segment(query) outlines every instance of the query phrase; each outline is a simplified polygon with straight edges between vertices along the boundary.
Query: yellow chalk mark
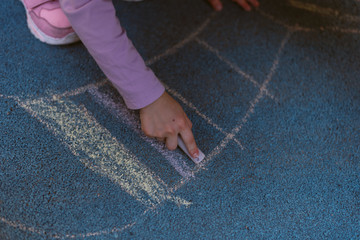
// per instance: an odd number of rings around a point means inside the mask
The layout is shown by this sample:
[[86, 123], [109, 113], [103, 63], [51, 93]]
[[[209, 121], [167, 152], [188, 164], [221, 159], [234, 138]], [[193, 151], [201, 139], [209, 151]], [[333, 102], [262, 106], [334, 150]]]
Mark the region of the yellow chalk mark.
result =
[[321, 7], [317, 5], [309, 3], [305, 3], [300, 1], [294, 0], [289, 0], [290, 5], [294, 6], [293, 7], [312, 12], [324, 15], [330, 15], [328, 16], [338, 17], [338, 19], [341, 19], [351, 21], [360, 21], [360, 18], [357, 16], [350, 15], [346, 14], [341, 14], [341, 12], [337, 10], [331, 8], [327, 8]]
[[62, 100], [61, 99], [52, 101], [41, 99], [37, 100], [27, 101], [23, 106], [50, 129], [67, 145], [74, 155], [80, 156], [81, 160], [88, 168], [101, 175], [109, 178], [137, 200], [148, 207], [153, 207], [166, 199], [174, 202], [179, 205], [189, 205], [190, 203], [171, 194], [164, 183], [157, 177], [129, 151], [105, 128], [90, 114], [84, 106], [79, 106], [70, 100], [66, 99]]

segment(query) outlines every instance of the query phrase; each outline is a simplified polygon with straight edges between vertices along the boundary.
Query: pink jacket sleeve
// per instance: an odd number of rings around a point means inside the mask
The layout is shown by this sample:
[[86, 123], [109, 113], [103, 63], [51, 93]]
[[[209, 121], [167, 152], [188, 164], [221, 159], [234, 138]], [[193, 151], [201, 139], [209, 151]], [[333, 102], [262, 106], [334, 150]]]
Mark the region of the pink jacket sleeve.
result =
[[152, 71], [145, 64], [142, 58], [134, 47], [132, 43], [128, 38], [125, 31], [121, 26], [119, 20], [116, 16], [116, 12], [111, 0], [60, 0], [61, 5], [73, 28], [80, 38], [101, 69], [121, 94], [128, 108], [133, 109], [140, 109], [150, 104], [160, 97], [164, 91], [164, 87], [156, 77]]

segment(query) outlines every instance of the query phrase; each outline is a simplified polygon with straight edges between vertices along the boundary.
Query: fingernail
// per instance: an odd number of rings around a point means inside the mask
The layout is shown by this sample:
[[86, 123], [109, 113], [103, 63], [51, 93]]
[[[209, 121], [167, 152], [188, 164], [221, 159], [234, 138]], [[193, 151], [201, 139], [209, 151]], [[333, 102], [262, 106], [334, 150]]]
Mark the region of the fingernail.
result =
[[198, 158], [199, 156], [199, 152], [197, 151], [192, 153], [193, 158]]

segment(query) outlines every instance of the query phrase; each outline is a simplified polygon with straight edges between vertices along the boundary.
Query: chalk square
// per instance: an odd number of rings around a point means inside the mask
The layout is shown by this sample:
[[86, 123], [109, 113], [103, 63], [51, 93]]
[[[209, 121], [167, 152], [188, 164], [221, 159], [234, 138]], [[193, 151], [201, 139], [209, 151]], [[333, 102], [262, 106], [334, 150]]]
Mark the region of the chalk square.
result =
[[[271, 68], [283, 37], [286, 35], [287, 29], [270, 21], [264, 21], [262, 16], [257, 11], [247, 12], [240, 9], [240, 7], [234, 7], [234, 3], [225, 4], [224, 10], [212, 19], [208, 27], [200, 34], [198, 38], [204, 41], [214, 48], [218, 50], [220, 55], [227, 59], [235, 65], [241, 70], [251, 76], [260, 84], [264, 81]], [[231, 23], [228, 19], [232, 19]]]
[[[246, 112], [249, 107], [249, 102], [255, 97], [259, 90], [250, 82], [235, 72], [228, 66], [218, 59], [216, 55], [204, 49], [197, 42], [191, 42], [183, 47], [179, 52], [171, 56], [167, 57], [152, 66], [157, 75], [171, 90], [176, 92], [182, 96], [185, 100], [197, 108], [198, 114], [203, 114], [215, 124], [225, 131], [230, 132], [239, 122]], [[203, 119], [204, 125], [203, 127], [209, 129], [216, 128]], [[211, 138], [209, 134], [206, 137]]]

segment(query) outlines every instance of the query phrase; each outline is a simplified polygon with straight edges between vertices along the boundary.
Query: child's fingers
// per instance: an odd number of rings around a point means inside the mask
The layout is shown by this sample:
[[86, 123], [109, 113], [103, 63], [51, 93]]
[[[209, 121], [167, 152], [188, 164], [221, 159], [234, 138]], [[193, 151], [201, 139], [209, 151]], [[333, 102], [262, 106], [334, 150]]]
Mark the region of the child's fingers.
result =
[[185, 145], [188, 150], [188, 151], [192, 157], [197, 158], [199, 155], [199, 151], [194, 138], [193, 134], [191, 130], [187, 128], [180, 132], [180, 135], [183, 140], [183, 141]]
[[248, 4], [247, 0], [232, 0], [235, 2], [243, 8], [244, 10], [249, 11], [251, 10], [251, 6]]
[[156, 137], [157, 140], [161, 142], [165, 142], [165, 138], [160, 137]]
[[193, 125], [190, 119], [186, 116], [186, 121], [190, 129], [191, 129]]
[[208, 1], [210, 4], [214, 9], [214, 10], [218, 11], [222, 10], [222, 4], [220, 0], [208, 0]]
[[255, 8], [259, 7], [260, 4], [259, 3], [257, 0], [248, 0], [248, 2], [250, 2], [252, 6], [257, 7]]
[[167, 148], [170, 150], [175, 150], [177, 147], [177, 135], [171, 135], [167, 137], [166, 138], [165, 143]]

